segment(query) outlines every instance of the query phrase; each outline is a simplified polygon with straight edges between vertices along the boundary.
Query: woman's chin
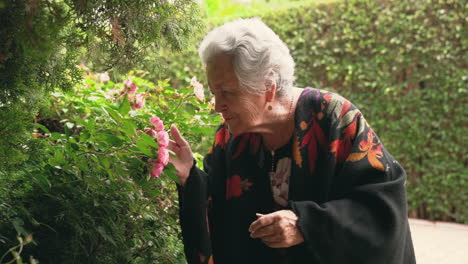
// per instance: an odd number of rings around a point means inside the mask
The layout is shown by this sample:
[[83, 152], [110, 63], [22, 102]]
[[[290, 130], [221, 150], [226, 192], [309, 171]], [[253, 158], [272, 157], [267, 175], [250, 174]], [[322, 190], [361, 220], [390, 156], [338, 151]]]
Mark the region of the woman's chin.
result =
[[233, 124], [227, 123], [227, 127], [230, 133], [232, 133], [234, 135], [239, 135], [245, 133], [250, 133], [255, 131], [244, 126], [241, 126]]
[[227, 127], [228, 131], [234, 135], [239, 134], [239, 132], [234, 128], [236, 127], [234, 127], [228, 123], [227, 122]]
[[226, 124], [227, 122], [227, 127], [230, 133], [233, 133], [231, 134], [235, 135], [243, 133], [243, 132], [240, 128], [239, 130], [239, 126], [235, 124], [232, 123], [234, 122], [231, 122], [227, 121]]
[[227, 127], [230, 133], [234, 134], [232, 135], [237, 135], [245, 133], [261, 133], [261, 127], [259, 124], [248, 122], [234, 118], [229, 119], [225, 120], [225, 124], [227, 124]]

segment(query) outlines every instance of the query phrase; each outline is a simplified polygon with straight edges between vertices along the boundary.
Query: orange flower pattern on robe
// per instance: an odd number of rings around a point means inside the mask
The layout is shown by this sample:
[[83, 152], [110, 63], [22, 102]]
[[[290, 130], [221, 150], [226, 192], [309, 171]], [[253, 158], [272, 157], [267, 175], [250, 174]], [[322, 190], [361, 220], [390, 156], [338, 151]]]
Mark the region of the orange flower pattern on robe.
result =
[[300, 144], [298, 136], [296, 135], [294, 138], [293, 147], [292, 145], [293, 157], [295, 162], [297, 166], [301, 168], [302, 166], [303, 161], [302, 158], [300, 151]]
[[322, 129], [316, 120], [317, 115], [313, 112], [312, 118], [308, 126], [308, 130], [303, 138], [302, 142], [301, 147], [307, 147], [309, 160], [309, 168], [312, 174], [315, 170], [316, 162], [318, 155], [318, 149], [319, 145], [323, 150], [328, 150], [328, 141], [323, 132]]
[[238, 197], [242, 195], [241, 180], [240, 176], [239, 175], [235, 175], [226, 180], [226, 199], [228, 200], [234, 197]]
[[243, 192], [249, 190], [252, 185], [252, 184], [248, 179], [244, 179], [242, 180], [239, 175], [235, 175], [226, 180], [226, 199], [229, 200], [229, 199], [241, 196]]
[[226, 144], [229, 140], [230, 136], [229, 130], [224, 126], [216, 133], [214, 147], [219, 146], [223, 149], [225, 148]]
[[[302, 139], [301, 148], [307, 150], [310, 171], [312, 174], [315, 170], [319, 149], [332, 153], [337, 164], [341, 164], [347, 161], [354, 162], [358, 161], [366, 157], [373, 168], [383, 171], [384, 167], [380, 160], [383, 156], [382, 147], [378, 140], [372, 130], [364, 120], [360, 111], [347, 100], [337, 94], [331, 93], [327, 91], [321, 90], [313, 96], [315, 96], [315, 100], [320, 103], [320, 108], [312, 113], [312, 118], [307, 121], [302, 120], [299, 124], [299, 128], [306, 132]], [[325, 115], [329, 120], [331, 127], [336, 127], [338, 132], [334, 134], [334, 138], [328, 138], [324, 135], [323, 128], [320, 124]], [[356, 148], [352, 154], [354, 141], [360, 137], [362, 133], [367, 130], [367, 139], [362, 139], [359, 144], [359, 153]], [[332, 141], [328, 145], [328, 140]]]
[[330, 152], [334, 153], [335, 154], [335, 158], [338, 163], [340, 163], [344, 162], [347, 158], [351, 151], [352, 145], [352, 141], [355, 138], [358, 119], [360, 117], [360, 113], [359, 113], [355, 115], [354, 119], [351, 124], [350, 124], [343, 130], [342, 135], [343, 133], [343, 137], [342, 139], [338, 139], [333, 141], [330, 146]]
[[372, 129], [368, 129], [367, 138], [363, 140], [359, 143], [359, 148], [361, 152], [352, 153], [347, 159], [347, 161], [354, 162], [360, 161], [367, 156], [368, 160], [372, 167], [381, 171], [384, 171], [384, 165], [378, 160], [383, 157], [382, 146], [379, 142], [374, 142], [375, 135]]

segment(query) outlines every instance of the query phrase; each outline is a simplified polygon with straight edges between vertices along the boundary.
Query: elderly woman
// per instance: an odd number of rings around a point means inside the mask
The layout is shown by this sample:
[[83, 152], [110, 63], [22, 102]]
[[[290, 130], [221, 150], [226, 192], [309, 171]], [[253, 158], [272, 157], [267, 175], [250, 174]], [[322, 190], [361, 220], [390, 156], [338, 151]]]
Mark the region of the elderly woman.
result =
[[294, 62], [286, 46], [273, 31], [258, 19], [235, 20], [215, 29], [206, 36], [199, 48], [201, 59], [206, 66], [209, 88], [215, 98], [215, 110], [223, 116], [224, 121], [217, 130], [212, 147], [204, 159], [204, 171], [197, 168], [189, 145], [175, 126], [171, 127], [172, 140], [169, 147], [177, 155], [170, 160], [178, 170], [179, 184], [180, 218], [186, 256], [189, 263], [365, 263], [416, 263], [408, 223], [405, 190], [405, 173], [401, 166], [386, 150], [359, 110], [347, 100], [332, 92], [309, 88], [302, 89], [294, 87]]

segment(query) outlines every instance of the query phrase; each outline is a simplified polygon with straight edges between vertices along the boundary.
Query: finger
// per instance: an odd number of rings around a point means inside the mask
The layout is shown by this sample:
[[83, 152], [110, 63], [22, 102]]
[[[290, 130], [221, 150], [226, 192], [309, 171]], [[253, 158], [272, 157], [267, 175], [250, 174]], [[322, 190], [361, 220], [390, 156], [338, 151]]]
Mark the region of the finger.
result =
[[264, 242], [268, 247], [273, 248], [285, 248], [288, 246], [283, 242]]
[[282, 242], [282, 240], [281, 236], [274, 234], [273, 235], [265, 236], [260, 239], [265, 243], [277, 243]]
[[269, 214], [265, 215], [264, 215], [255, 221], [250, 225], [249, 230], [250, 232], [254, 232], [258, 229], [264, 226], [270, 225], [270, 224], [274, 223], [275, 219], [275, 215]]
[[273, 224], [270, 224], [270, 225], [262, 227], [253, 232], [252, 232], [250, 236], [253, 238], [261, 238], [274, 235], [278, 233], [279, 231], [277, 227]]
[[264, 216], [264, 214], [256, 213], [256, 216], [259, 218], [263, 216]]
[[174, 156], [176, 157], [170, 155], [169, 158], [169, 163], [175, 164], [174, 163], [178, 161], [179, 161], [178, 157]]
[[171, 135], [176, 143], [180, 146], [184, 146], [188, 145], [187, 141], [183, 138], [176, 126], [173, 123], [171, 126], [170, 132], [171, 130]]
[[178, 153], [180, 149], [180, 147], [175, 141], [171, 140], [169, 140], [168, 149], [172, 150], [173, 152]]

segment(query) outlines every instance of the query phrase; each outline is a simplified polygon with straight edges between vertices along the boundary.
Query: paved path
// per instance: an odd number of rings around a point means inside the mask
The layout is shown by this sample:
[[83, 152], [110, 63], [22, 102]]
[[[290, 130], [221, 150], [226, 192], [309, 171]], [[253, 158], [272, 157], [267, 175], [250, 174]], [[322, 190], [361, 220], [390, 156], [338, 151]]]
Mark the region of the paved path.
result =
[[432, 222], [424, 220], [414, 219], [410, 219], [410, 225], [417, 262], [419, 264], [468, 264], [468, 225], [440, 222]]

